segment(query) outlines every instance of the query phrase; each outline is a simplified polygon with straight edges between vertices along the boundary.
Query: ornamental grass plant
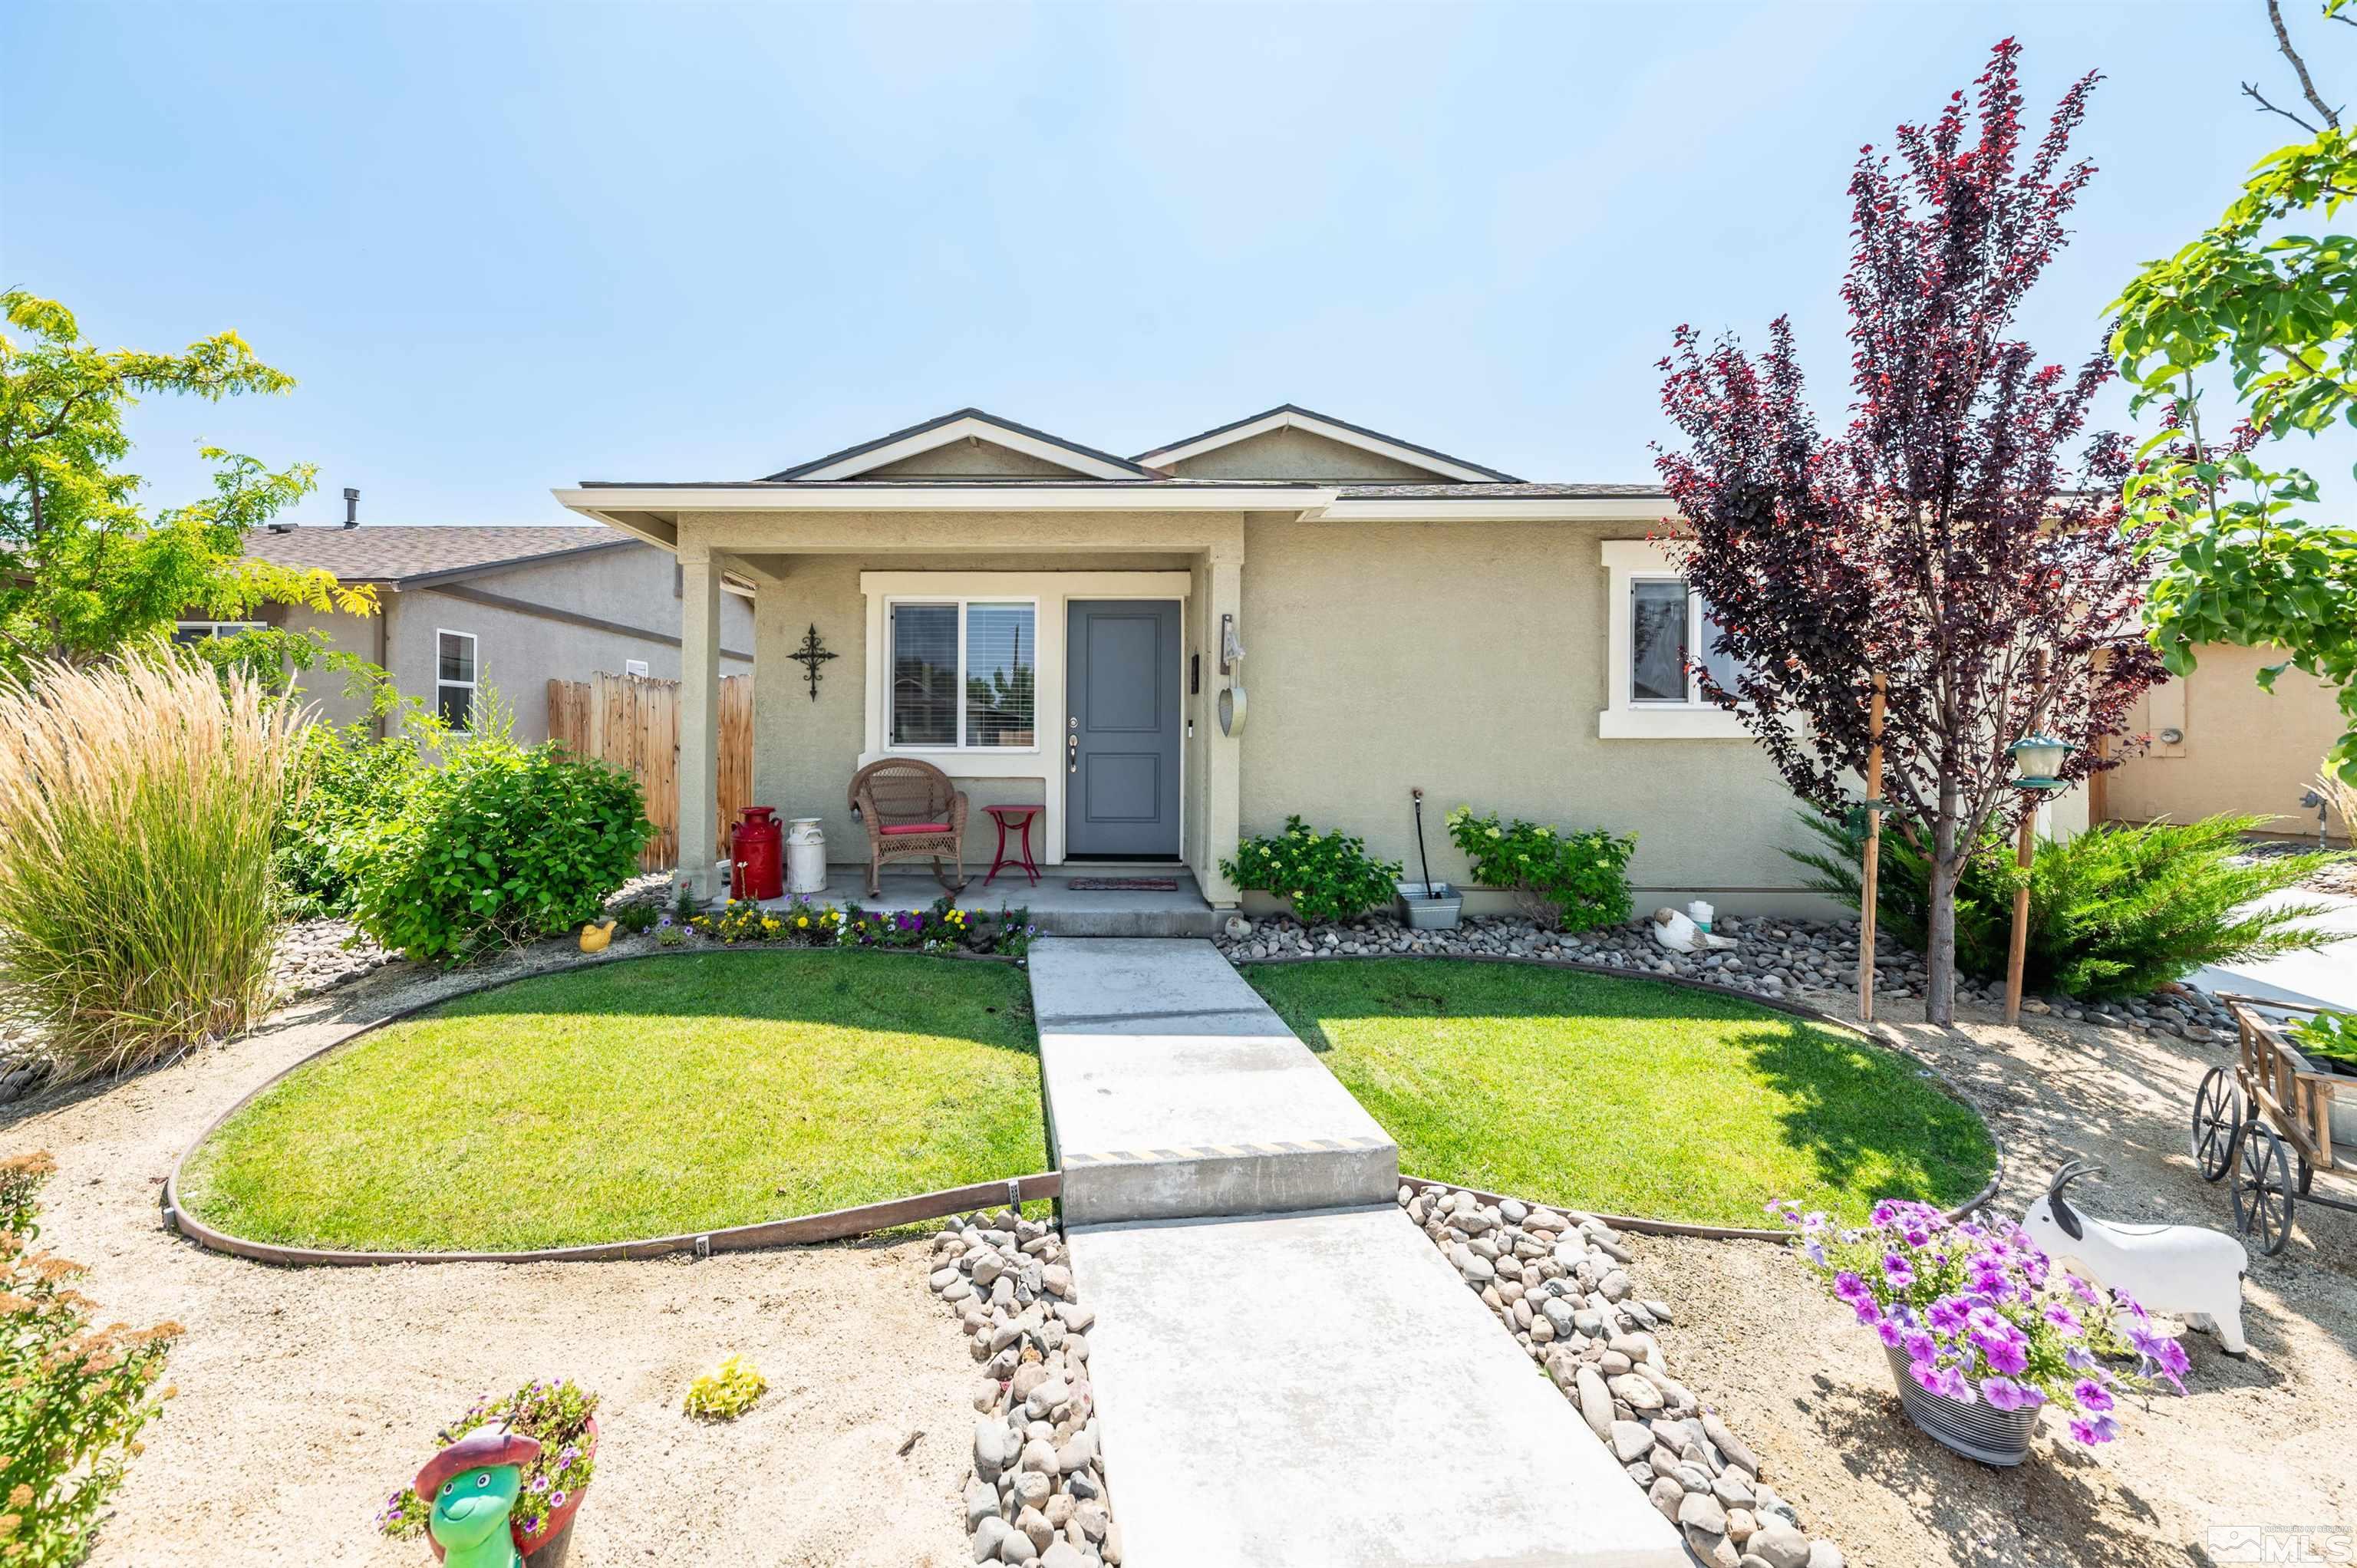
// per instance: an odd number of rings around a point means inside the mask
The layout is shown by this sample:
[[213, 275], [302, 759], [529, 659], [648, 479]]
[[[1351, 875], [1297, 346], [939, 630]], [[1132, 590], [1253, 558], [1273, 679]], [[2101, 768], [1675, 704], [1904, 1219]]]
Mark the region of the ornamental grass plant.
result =
[[28, 1017], [45, 1038], [57, 1080], [70, 1081], [137, 1068], [191, 1043], [243, 1030], [267, 1009], [278, 912], [271, 857], [289, 768], [306, 719], [248, 676], [157, 655], [92, 669], [37, 663], [23, 679], [0, 680], [0, 986], [8, 1007]]

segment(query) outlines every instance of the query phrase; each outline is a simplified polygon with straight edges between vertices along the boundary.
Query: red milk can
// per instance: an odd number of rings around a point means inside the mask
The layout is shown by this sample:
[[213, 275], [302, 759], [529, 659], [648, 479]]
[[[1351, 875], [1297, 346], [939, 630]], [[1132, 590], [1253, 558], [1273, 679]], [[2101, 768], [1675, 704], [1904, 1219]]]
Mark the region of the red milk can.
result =
[[741, 899], [771, 899], [782, 897], [782, 828], [775, 819], [775, 809], [768, 806], [749, 806], [743, 809], [741, 820], [732, 832], [731, 897]]

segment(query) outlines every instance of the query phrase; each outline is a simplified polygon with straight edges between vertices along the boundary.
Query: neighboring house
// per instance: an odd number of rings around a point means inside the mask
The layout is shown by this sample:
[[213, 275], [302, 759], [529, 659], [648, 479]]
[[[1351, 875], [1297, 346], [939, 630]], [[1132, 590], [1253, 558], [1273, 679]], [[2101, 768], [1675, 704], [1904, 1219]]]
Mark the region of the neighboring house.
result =
[[1632, 873], [1641, 908], [1703, 894], [1729, 910], [1820, 908], [1781, 847], [1800, 843], [1790, 795], [1735, 718], [1698, 701], [1682, 661], [1700, 646], [1700, 610], [1652, 542], [1671, 507], [1653, 485], [1538, 483], [1287, 404], [1126, 459], [969, 408], [751, 481], [592, 483], [555, 492], [566, 507], [678, 556], [686, 660], [680, 765], [687, 818], [714, 798], [714, 712], [726, 574], [754, 584], [757, 659], [778, 671], [813, 628], [828, 652], [815, 702], [799, 668], [756, 689], [754, 798], [791, 816], [820, 815], [836, 860], [859, 853], [845, 787], [862, 762], [901, 752], [928, 758], [958, 779], [974, 802], [969, 854], [986, 857], [985, 803], [1044, 801], [1043, 862], [1183, 860], [1215, 905], [1239, 901], [1217, 866], [1243, 837], [1279, 830], [1289, 814], [1363, 836], [1375, 854], [1415, 863], [1409, 788], [1425, 788], [1433, 872], [1463, 882], [1466, 869], [1440, 822], [1451, 805], [1639, 834]]
[[2316, 832], [2316, 811], [2298, 804], [2344, 727], [2331, 685], [2290, 668], [2277, 677], [2272, 694], [2257, 688], [2256, 671], [2287, 657], [2280, 650], [2211, 645], [2201, 648], [2193, 674], [2152, 689], [2128, 721], [2132, 733], [2151, 737], [2147, 746], [2099, 782], [2097, 810], [2107, 820], [2142, 822], [2163, 818], [2183, 822], [2222, 812], [2282, 814], [2268, 831], [2293, 836]]
[[[260, 612], [261, 621], [294, 630], [317, 629], [337, 647], [386, 669], [403, 696], [419, 698], [457, 727], [468, 728], [490, 690], [512, 711], [515, 738], [532, 744], [547, 738], [547, 680], [585, 680], [599, 671], [674, 679], [680, 675], [679, 572], [670, 554], [597, 526], [384, 526], [354, 524], [270, 527], [248, 535], [247, 554], [284, 565], [324, 569], [342, 582], [374, 585], [381, 611], [368, 618], [272, 606]], [[723, 673], [748, 672], [752, 662], [752, 616], [741, 593], [731, 592], [718, 613], [717, 652]], [[307, 685], [326, 718], [343, 723], [360, 713], [333, 673], [315, 669]], [[187, 622], [176, 635], [184, 639], [236, 630], [241, 623]]]

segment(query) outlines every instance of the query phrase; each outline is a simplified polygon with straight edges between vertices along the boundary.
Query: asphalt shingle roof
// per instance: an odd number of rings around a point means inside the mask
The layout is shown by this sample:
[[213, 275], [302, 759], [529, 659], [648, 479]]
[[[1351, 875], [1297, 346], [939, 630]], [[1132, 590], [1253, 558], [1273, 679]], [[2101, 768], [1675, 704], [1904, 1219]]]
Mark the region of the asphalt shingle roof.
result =
[[634, 542], [599, 525], [437, 526], [364, 524], [354, 529], [333, 525], [298, 526], [284, 532], [260, 529], [248, 533], [244, 549], [250, 558], [302, 569], [325, 569], [342, 580], [390, 582], [473, 571], [583, 550], [622, 546]]

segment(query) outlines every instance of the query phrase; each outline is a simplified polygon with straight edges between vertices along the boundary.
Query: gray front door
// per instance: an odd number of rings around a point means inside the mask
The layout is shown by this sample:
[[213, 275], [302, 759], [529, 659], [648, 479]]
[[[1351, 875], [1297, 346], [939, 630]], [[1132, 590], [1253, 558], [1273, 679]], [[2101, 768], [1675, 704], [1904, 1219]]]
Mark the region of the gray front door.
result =
[[1079, 856], [1175, 857], [1179, 853], [1180, 617], [1177, 601], [1071, 601], [1068, 607], [1067, 854]]

